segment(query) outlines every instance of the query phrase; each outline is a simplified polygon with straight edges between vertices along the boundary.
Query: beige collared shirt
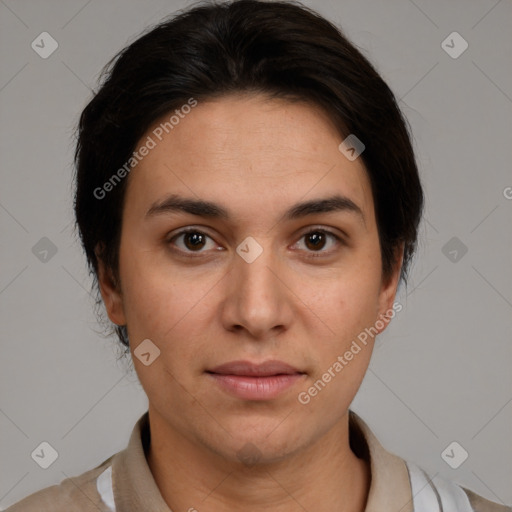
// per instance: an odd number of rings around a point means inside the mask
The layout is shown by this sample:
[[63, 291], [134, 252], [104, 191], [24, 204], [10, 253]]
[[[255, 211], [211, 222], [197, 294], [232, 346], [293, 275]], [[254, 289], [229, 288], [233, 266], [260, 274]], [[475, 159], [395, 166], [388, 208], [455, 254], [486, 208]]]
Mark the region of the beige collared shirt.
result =
[[[148, 417], [147, 411], [137, 422], [132, 432], [127, 448], [115, 454], [96, 467], [76, 477], [65, 479], [59, 484], [38, 491], [8, 508], [6, 512], [136, 512], [144, 511], [159, 512], [172, 512], [163, 499], [147, 463], [145, 453], [150, 441]], [[386, 451], [363, 420], [351, 410], [350, 417], [350, 441], [353, 451], [360, 457], [369, 458], [371, 469], [371, 483], [365, 512], [512, 512], [512, 508], [491, 502], [462, 487], [441, 478], [431, 478], [416, 465]]]

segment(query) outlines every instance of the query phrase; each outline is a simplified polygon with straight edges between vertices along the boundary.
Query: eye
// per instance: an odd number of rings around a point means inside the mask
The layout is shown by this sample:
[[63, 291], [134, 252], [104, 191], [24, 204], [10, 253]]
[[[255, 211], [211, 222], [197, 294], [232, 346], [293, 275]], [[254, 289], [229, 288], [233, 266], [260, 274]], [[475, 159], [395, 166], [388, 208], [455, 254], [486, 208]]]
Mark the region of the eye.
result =
[[[208, 247], [208, 241], [213, 242], [213, 239], [205, 233], [194, 228], [188, 228], [177, 233], [168, 240], [168, 243], [177, 247], [179, 251], [190, 253], [192, 252], [197, 253], [206, 252], [202, 249], [211, 249], [216, 247], [215, 242]], [[180, 244], [176, 242], [180, 240]]]
[[[330, 254], [336, 250], [336, 246], [344, 244], [342, 238], [327, 230], [323, 229], [314, 229], [302, 235], [299, 241], [293, 247], [310, 252], [309, 256], [314, 257]], [[167, 242], [177, 248], [177, 250], [188, 255], [195, 253], [203, 253], [210, 249], [216, 249], [221, 250], [209, 235], [195, 228], [187, 228], [173, 235]], [[304, 239], [304, 248], [301, 243]], [[328, 249], [324, 250], [326, 246]]]
[[[304, 244], [307, 252], [319, 253], [321, 254], [310, 254], [309, 256], [315, 257], [331, 253], [335, 251], [337, 246], [341, 245], [343, 241], [339, 236], [325, 229], [314, 229], [302, 235], [299, 241], [295, 245], [295, 246], [299, 245], [299, 249], [302, 249], [300, 241], [304, 240]], [[326, 246], [332, 249], [323, 250]]]

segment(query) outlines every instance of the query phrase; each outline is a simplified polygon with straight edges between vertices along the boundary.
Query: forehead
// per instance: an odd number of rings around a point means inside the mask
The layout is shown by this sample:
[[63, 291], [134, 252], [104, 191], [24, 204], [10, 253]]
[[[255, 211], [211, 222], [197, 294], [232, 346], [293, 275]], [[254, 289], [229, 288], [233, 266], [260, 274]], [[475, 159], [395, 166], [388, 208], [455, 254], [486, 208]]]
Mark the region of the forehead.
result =
[[125, 205], [146, 210], [157, 201], [170, 194], [199, 198], [229, 205], [229, 211], [235, 211], [248, 218], [268, 212], [278, 213], [290, 204], [313, 198], [339, 194], [353, 201], [364, 213], [365, 217], [373, 216], [373, 204], [370, 184], [361, 158], [350, 162], [338, 149], [343, 138], [326, 114], [319, 108], [303, 102], [293, 102], [256, 95], [237, 95], [197, 104], [194, 108], [167, 114], [155, 122], [141, 139], [139, 146], [150, 140], [152, 148], [130, 174]]

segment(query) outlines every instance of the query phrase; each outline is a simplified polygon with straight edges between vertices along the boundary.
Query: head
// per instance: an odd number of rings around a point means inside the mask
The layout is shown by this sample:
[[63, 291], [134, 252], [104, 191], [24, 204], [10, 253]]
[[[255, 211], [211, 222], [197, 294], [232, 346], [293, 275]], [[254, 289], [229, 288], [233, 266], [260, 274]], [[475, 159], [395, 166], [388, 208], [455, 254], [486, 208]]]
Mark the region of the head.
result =
[[[133, 352], [147, 338], [160, 355], [147, 366], [134, 356], [135, 367], [153, 409], [184, 437], [230, 457], [247, 442], [256, 442], [265, 457], [280, 457], [312, 442], [344, 416], [368, 367], [374, 334], [361, 341], [361, 332], [381, 332], [394, 314], [394, 300], [399, 281], [404, 281], [416, 246], [423, 196], [408, 130], [392, 92], [365, 57], [328, 21], [299, 4], [245, 0], [215, 5], [201, 5], [161, 23], [127, 47], [108, 65], [100, 88], [81, 115], [78, 132], [75, 208], [78, 228], [92, 274], [122, 344]], [[299, 379], [285, 392], [265, 400], [235, 397], [211, 381], [214, 368], [234, 360], [262, 361], [281, 360], [298, 370]], [[358, 157], [343, 140], [360, 140], [365, 148]], [[283, 416], [283, 409], [290, 409], [290, 423], [269, 436]], [[217, 421], [205, 424], [206, 410], [216, 413]], [[305, 426], [299, 433], [292, 426], [297, 419]]]

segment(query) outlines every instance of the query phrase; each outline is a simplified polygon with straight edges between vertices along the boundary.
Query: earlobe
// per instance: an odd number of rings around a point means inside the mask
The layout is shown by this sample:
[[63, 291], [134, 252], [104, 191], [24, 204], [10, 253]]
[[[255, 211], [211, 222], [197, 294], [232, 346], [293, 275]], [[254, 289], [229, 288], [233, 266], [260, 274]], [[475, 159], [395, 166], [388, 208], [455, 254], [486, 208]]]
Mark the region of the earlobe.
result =
[[379, 328], [379, 333], [383, 331], [395, 314], [394, 302], [400, 278], [403, 259], [404, 245], [403, 243], [397, 248], [395, 261], [391, 275], [389, 275], [387, 279], [382, 282], [379, 299], [379, 306], [378, 319], [384, 324], [380, 330]]
[[126, 321], [124, 313], [123, 301], [119, 284], [115, 280], [110, 269], [108, 269], [99, 255], [99, 251], [97, 249], [96, 252], [98, 264], [98, 282], [101, 295], [109, 318], [115, 325], [126, 325]]

